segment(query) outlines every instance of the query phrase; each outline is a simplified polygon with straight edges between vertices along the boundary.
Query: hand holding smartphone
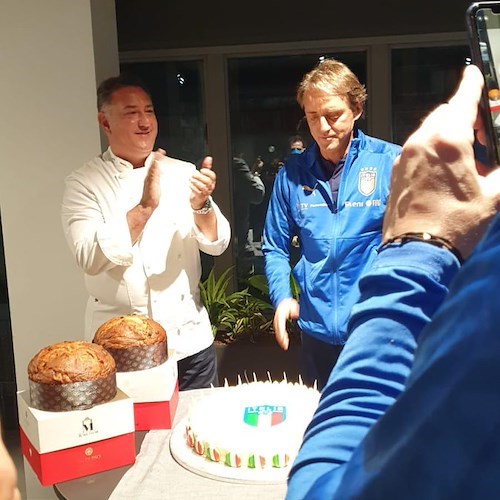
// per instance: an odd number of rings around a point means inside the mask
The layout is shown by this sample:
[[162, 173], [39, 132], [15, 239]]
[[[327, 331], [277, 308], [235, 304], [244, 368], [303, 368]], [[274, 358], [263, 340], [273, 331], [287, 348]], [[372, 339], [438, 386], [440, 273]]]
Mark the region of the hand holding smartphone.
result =
[[486, 136], [488, 155], [487, 167], [493, 168], [500, 164], [500, 0], [490, 2], [475, 2], [468, 7], [466, 16], [469, 44], [471, 49], [472, 63], [479, 67], [483, 74], [485, 81], [481, 103], [481, 113]]

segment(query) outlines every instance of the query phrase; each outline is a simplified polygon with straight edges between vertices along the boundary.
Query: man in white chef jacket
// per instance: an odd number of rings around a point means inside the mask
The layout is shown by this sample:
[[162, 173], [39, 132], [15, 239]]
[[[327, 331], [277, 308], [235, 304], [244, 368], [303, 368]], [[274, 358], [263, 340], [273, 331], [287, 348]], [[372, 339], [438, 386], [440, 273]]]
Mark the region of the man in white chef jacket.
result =
[[230, 225], [211, 197], [216, 184], [216, 175], [212, 167], [212, 157], [206, 157], [198, 171], [193, 164], [166, 156], [164, 150], [152, 151], [159, 130], [150, 94], [140, 81], [130, 76], [121, 75], [103, 81], [97, 91], [98, 121], [109, 142], [109, 148], [67, 177], [61, 212], [65, 236], [78, 265], [82, 268], [89, 296], [85, 321], [86, 340], [91, 340], [98, 327], [112, 317], [127, 314], [144, 314], [159, 322], [167, 332], [169, 349], [174, 349], [178, 361], [180, 390], [218, 386], [217, 364], [212, 332], [207, 312], [200, 302], [198, 285], [201, 277], [200, 250], [215, 257], [223, 253], [230, 241]]

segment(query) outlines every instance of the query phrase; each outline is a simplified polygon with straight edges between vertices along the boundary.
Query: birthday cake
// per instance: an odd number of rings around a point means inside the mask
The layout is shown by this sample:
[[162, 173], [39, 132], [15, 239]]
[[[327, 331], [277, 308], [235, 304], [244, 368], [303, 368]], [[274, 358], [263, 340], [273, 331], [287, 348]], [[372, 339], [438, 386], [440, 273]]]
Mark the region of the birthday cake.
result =
[[298, 452], [306, 428], [309, 423], [318, 404], [320, 395], [316, 389], [308, 387], [301, 383], [275, 382], [256, 382], [258, 381], [215, 390], [210, 394], [200, 399], [191, 409], [186, 423], [185, 434], [188, 445], [198, 454], [213, 462], [218, 462], [227, 466], [254, 469], [279, 468], [286, 467], [292, 463]]

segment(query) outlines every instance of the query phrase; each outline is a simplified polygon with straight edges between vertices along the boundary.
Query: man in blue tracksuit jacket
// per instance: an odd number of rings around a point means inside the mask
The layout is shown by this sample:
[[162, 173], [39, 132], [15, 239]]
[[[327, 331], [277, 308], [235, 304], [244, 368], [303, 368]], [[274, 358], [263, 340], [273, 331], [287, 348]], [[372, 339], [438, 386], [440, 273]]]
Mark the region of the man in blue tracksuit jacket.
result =
[[[369, 268], [380, 244], [382, 224], [389, 188], [392, 165], [401, 150], [399, 146], [368, 136], [355, 127], [356, 120], [361, 116], [366, 98], [365, 90], [356, 77], [344, 64], [330, 59], [322, 62], [302, 79], [296, 98], [304, 110], [314, 143], [301, 155], [291, 155], [275, 179], [266, 217], [262, 250], [265, 258], [265, 269], [272, 302], [276, 309], [274, 323], [276, 337], [283, 349], [288, 347], [286, 320], [298, 318], [298, 324], [302, 332], [302, 354], [305, 382], [311, 384], [316, 380], [320, 389], [325, 384], [346, 338], [346, 326], [352, 308], [359, 296], [357, 283], [360, 275]], [[296, 235], [300, 245], [300, 258], [292, 271], [300, 289], [300, 308], [290, 292], [290, 241]]]
[[[473, 155], [474, 128], [484, 78], [475, 66], [466, 67], [462, 82], [455, 96], [434, 111], [406, 143], [400, 159], [394, 166], [390, 200], [384, 220], [383, 245], [371, 268], [360, 280], [361, 295], [349, 321], [347, 343], [323, 391], [318, 408], [305, 434], [303, 444], [289, 475], [287, 500], [335, 499], [484, 500], [500, 498], [500, 329], [500, 310], [498, 296], [500, 277], [500, 169], [489, 172], [487, 176], [478, 175]], [[486, 235], [460, 270], [460, 257], [467, 258], [495, 213], [496, 215]]]

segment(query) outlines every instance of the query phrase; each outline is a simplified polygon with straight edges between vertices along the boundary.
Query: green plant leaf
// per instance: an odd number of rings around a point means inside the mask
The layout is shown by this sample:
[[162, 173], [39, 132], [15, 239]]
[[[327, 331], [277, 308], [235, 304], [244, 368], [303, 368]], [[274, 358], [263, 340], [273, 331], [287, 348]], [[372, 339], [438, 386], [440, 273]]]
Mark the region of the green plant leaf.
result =
[[254, 275], [250, 277], [247, 280], [249, 284], [250, 285], [261, 292], [265, 296], [269, 297], [269, 287], [267, 281], [267, 279], [265, 275]]
[[[230, 293], [228, 289], [232, 276], [232, 268], [228, 268], [216, 279], [213, 268], [204, 282], [200, 283], [200, 298], [208, 313], [212, 326], [213, 338], [233, 339], [243, 335], [253, 336], [257, 333], [270, 332], [272, 328], [272, 321], [263, 313], [272, 311], [273, 307], [269, 302], [253, 295], [248, 288]], [[264, 290], [263, 296], [268, 297], [267, 281], [263, 274], [250, 279], [259, 286], [254, 287], [259, 291]], [[254, 285], [249, 282], [250, 287]]]

